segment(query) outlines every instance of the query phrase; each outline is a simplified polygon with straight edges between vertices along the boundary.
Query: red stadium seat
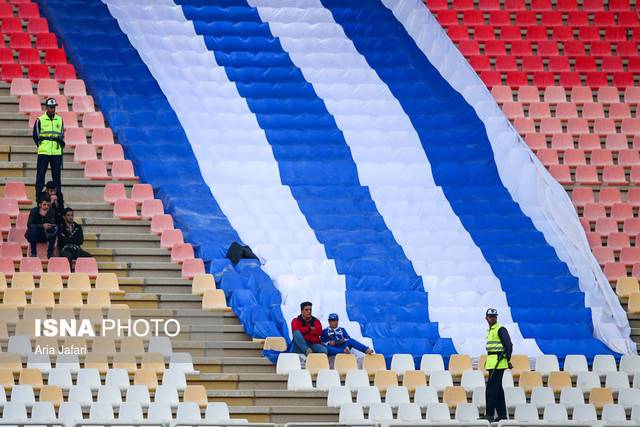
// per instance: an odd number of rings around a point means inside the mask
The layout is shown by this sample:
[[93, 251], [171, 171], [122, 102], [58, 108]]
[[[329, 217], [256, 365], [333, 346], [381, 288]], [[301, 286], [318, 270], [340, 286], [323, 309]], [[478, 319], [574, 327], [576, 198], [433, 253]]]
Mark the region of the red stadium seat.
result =
[[500, 4], [498, 0], [479, 0], [479, 9], [483, 11], [496, 11], [500, 10]]
[[526, 28], [526, 34], [525, 39], [531, 42], [537, 42], [549, 40], [548, 39], [547, 29], [543, 27], [539, 26], [530, 26]]
[[559, 55], [559, 52], [557, 42], [553, 40], [548, 40], [546, 41], [539, 41], [537, 44], [537, 54], [541, 56], [547, 57], [551, 57]]
[[613, 249], [606, 247], [596, 247], [592, 249], [593, 254], [600, 265], [604, 265], [607, 263], [611, 263], [615, 261], [614, 256]]
[[516, 12], [516, 24], [520, 26], [527, 26], [536, 25], [537, 23], [536, 13], [532, 11], [521, 10]]
[[501, 40], [490, 40], [485, 42], [484, 53], [485, 55], [494, 56], [505, 55], [506, 53], [505, 42]]
[[601, 70], [608, 73], [621, 72], [623, 71], [623, 63], [621, 57], [608, 56], [603, 58], [602, 59], [601, 66]]
[[600, 40], [601, 41], [593, 41], [589, 43], [589, 51], [591, 56], [600, 57], [608, 57], [612, 54], [611, 45], [608, 41], [604, 41]]
[[166, 230], [173, 230], [174, 226], [173, 221], [171, 215], [164, 214], [166, 215], [157, 215], [152, 217], [151, 222], [151, 233], [158, 235], [160, 235]]
[[573, 204], [577, 207], [584, 207], [588, 203], [594, 203], [594, 197], [593, 190], [588, 187], [579, 187], [573, 189], [571, 193], [571, 197]]
[[604, 149], [598, 150], [593, 150], [591, 154], [590, 164], [597, 166], [606, 166], [613, 165], [613, 160], [611, 151]]
[[125, 188], [124, 184], [120, 183], [106, 183], [104, 188], [103, 195], [103, 199], [106, 203], [113, 204], [118, 200], [126, 199], [127, 197]]
[[78, 118], [77, 113], [73, 112], [63, 112], [61, 111], [57, 113], [62, 117], [65, 128], [68, 130], [71, 128], [77, 128], [78, 126]]
[[623, 27], [614, 26], [605, 28], [605, 39], [611, 42], [626, 41], [626, 31]]
[[42, 64], [32, 64], [27, 67], [28, 69], [27, 74], [28, 78], [34, 81], [38, 81], [41, 79], [49, 79], [51, 76], [48, 65]]
[[22, 23], [20, 19], [16, 17], [3, 17], [1, 20], [1, 26], [3, 34], [14, 33], [18, 33], [23, 32]]
[[497, 27], [502, 26], [510, 25], [510, 15], [508, 11], [504, 10], [499, 10], [495, 11], [491, 11], [489, 14], [489, 24]]
[[586, 150], [601, 149], [601, 144], [598, 135], [590, 134], [583, 134], [579, 136], [578, 143], [578, 147]]
[[[9, 232], [12, 227], [12, 225], [11, 218], [6, 214], [0, 214], [0, 232], [5, 234]], [[0, 235], [0, 239], [1, 241], [1, 237]]]
[[604, 135], [616, 133], [615, 123], [612, 119], [606, 118], [598, 119], [594, 120], [594, 133], [601, 135]]
[[542, 89], [548, 87], [555, 85], [555, 81], [553, 73], [544, 71], [539, 71], [533, 74], [533, 81], [534, 85]]
[[469, 37], [468, 31], [466, 26], [452, 25], [447, 28], [447, 34], [452, 40], [457, 42], [467, 40]]
[[59, 273], [63, 278], [67, 278], [70, 274], [71, 270], [69, 260], [64, 257], [53, 257], [48, 260], [47, 272], [52, 273]]
[[545, 118], [541, 120], [540, 125], [540, 133], [551, 135], [558, 133], [562, 133], [562, 127], [560, 119], [548, 117], [550, 118]]
[[634, 86], [634, 77], [633, 73], [629, 72], [616, 72], [613, 76], [613, 85], [619, 89], [623, 89], [629, 86]]
[[508, 86], [496, 85], [491, 89], [491, 93], [498, 103], [511, 102], [513, 101], [512, 89]]
[[518, 41], [522, 39], [522, 36], [520, 27], [510, 26], [505, 26], [500, 28], [500, 39], [507, 41]]
[[475, 40], [462, 40], [458, 42], [457, 46], [459, 50], [463, 55], [467, 57], [480, 54], [479, 43]]
[[107, 172], [107, 162], [100, 160], [88, 160], [85, 164], [84, 174], [86, 178], [94, 180], [110, 180], [111, 178]]
[[104, 128], [105, 124], [103, 114], [100, 112], [93, 112], [91, 113], [87, 113], [83, 114], [82, 125], [83, 128], [95, 129], [98, 128]]
[[560, 27], [564, 25], [562, 15], [560, 12], [554, 11], [543, 11], [541, 17], [541, 22], [546, 28]]
[[137, 212], [137, 205], [135, 201], [128, 199], [121, 199], [115, 201], [114, 206], [114, 218], [133, 220], [141, 219]]
[[639, 185], [640, 183], [640, 166], [635, 166], [631, 168], [630, 176], [630, 180], [632, 185]]
[[630, 10], [630, 2], [627, 0], [609, 0], [609, 11], [616, 11], [614, 12], [626, 11]]
[[553, 134], [551, 141], [551, 145], [554, 149], [559, 150], [565, 150], [574, 148], [574, 144], [572, 136], [568, 134]]
[[579, 56], [574, 59], [574, 67], [575, 71], [583, 73], [588, 72], [595, 72], [597, 69], [595, 58], [588, 56]]
[[504, 2], [504, 6], [505, 10], [514, 11], [522, 11], [526, 10], [525, 1], [523, 0], [505, 0]]
[[565, 90], [563, 87], [556, 86], [546, 87], [544, 93], [544, 98], [545, 102], [555, 104], [559, 103], [563, 103], [567, 101]]
[[87, 113], [87, 112], [91, 113], [95, 112], [95, 106], [94, 101], [92, 96], [75, 96], [73, 99], [73, 111], [80, 113]]
[[500, 73], [496, 71], [487, 71], [480, 73], [480, 77], [487, 87], [490, 88], [496, 85], [502, 84], [502, 81]]
[[54, 74], [55, 79], [61, 82], [64, 82], [70, 79], [77, 79], [76, 71], [72, 64], [62, 64], [56, 66]]
[[114, 144], [110, 145], [106, 145], [102, 147], [101, 159], [110, 163], [118, 161], [124, 160], [124, 152], [122, 146], [119, 144]]
[[0, 18], [11, 18], [14, 16], [13, 13], [13, 9], [11, 5], [12, 4], [4, 3], [0, 3]]
[[591, 72], [586, 74], [586, 82], [587, 86], [594, 88], [598, 88], [600, 87], [607, 86], [608, 82], [606, 73], [600, 72]]
[[114, 144], [114, 139], [112, 130], [109, 128], [96, 128], [92, 130], [91, 139], [91, 143], [94, 145], [101, 146], [110, 145]]
[[182, 270], [181, 274], [183, 279], [191, 280], [197, 274], [204, 274], [205, 272], [203, 260], [198, 258], [194, 259], [185, 260], [182, 265]]
[[640, 118], [633, 118], [623, 119], [621, 123], [621, 133], [629, 135], [640, 135]]
[[19, 112], [25, 114], [33, 112], [38, 112], [42, 111], [40, 99], [37, 95], [24, 95], [20, 97], [19, 104]]
[[617, 103], [621, 102], [618, 90], [613, 87], [599, 87], [597, 94], [597, 99], [599, 103], [606, 104], [610, 104]]
[[470, 64], [476, 72], [481, 72], [490, 71], [491, 67], [489, 57], [481, 55], [477, 55], [479, 56], [474, 56], [469, 59]]
[[429, 0], [426, 2], [429, 9], [433, 12], [438, 11], [445, 10], [449, 7], [448, 6], [447, 0]]
[[46, 97], [55, 96], [60, 94], [59, 85], [57, 81], [52, 79], [43, 79], [38, 82], [37, 89], [37, 94]]
[[[550, 0], [532, 0], [531, 3], [531, 10], [538, 11], [551, 11], [552, 9], [552, 5]], [[543, 22], [545, 22], [544, 20], [543, 18]]]
[[457, 11], [453, 10], [443, 10], [438, 12], [437, 17], [439, 22], [443, 27], [456, 26], [458, 25], [458, 20]]
[[29, 244], [25, 236], [27, 230], [26, 227], [15, 227], [10, 230], [8, 234], [7, 241], [10, 242], [14, 242], [20, 244], [22, 248], [28, 248]]
[[574, 33], [572, 27], [555, 27], [552, 31], [552, 35], [551, 39], [557, 42], [574, 41]]
[[86, 144], [82, 144], [75, 147], [74, 154], [74, 161], [83, 164], [91, 160], [97, 160], [97, 154], [96, 147], [92, 145]]
[[611, 166], [605, 166], [603, 172], [603, 183], [606, 185], [627, 185], [627, 181], [625, 177], [624, 168], [621, 166], [609, 165]]
[[[468, 26], [472, 26], [470, 27], [484, 25], [484, 21], [483, 12], [480, 10], [476, 10], [470, 9], [472, 10], [464, 10], [463, 15], [462, 24]], [[453, 8], [457, 11], [458, 9]]]
[[619, 152], [618, 157], [618, 164], [622, 166], [633, 167], [631, 166], [636, 166], [640, 165], [640, 153], [636, 150], [625, 150]]
[[576, 182], [587, 185], [596, 185], [600, 183], [598, 177], [597, 170], [595, 166], [588, 165], [586, 166], [577, 166], [575, 176]]
[[526, 137], [526, 135], [536, 133], [534, 121], [532, 119], [524, 118], [515, 119], [513, 124], [517, 131], [522, 135]]
[[85, 130], [80, 128], [70, 128], [65, 130], [65, 141], [66, 145], [72, 148], [78, 145], [83, 144], [87, 144]]
[[627, 197], [627, 202], [632, 204], [636, 206], [640, 206], [640, 188], [631, 188], [628, 190]]
[[514, 56], [521, 57], [529, 56], [532, 54], [532, 50], [530, 41], [526, 40], [516, 40], [511, 43], [511, 49], [510, 53]]
[[552, 149], [541, 149], [536, 152], [536, 155], [541, 162], [546, 166], [555, 165], [559, 164], [558, 159], [557, 152]]
[[[523, 58], [522, 66], [522, 70], [526, 72], [533, 72], [535, 73], [544, 71], [544, 67], [543, 62], [541, 57], [535, 56], [527, 56]], [[535, 78], [536, 74], [534, 74], [534, 82]]]
[[590, 103], [594, 102], [593, 95], [591, 89], [592, 88], [576, 86], [571, 89], [571, 102], [579, 104]]
[[534, 150], [545, 149], [547, 148], [546, 137], [543, 135], [534, 133], [526, 135], [525, 140], [530, 149]]
[[145, 200], [142, 202], [141, 213], [142, 218], [146, 219], [150, 219], [156, 215], [161, 215], [165, 213], [162, 201], [158, 199], [153, 199], [149, 200]]
[[67, 63], [66, 55], [63, 49], [48, 49], [45, 54], [44, 63], [46, 64], [55, 66]]
[[84, 82], [85, 81], [73, 79], [70, 79], [65, 82], [64, 87], [64, 94], [67, 96], [86, 96], [86, 88]]
[[584, 43], [579, 40], [568, 40], [563, 42], [563, 51], [564, 55], [575, 56], [585, 55]]
[[631, 111], [628, 104], [618, 103], [609, 105], [609, 117], [615, 120], [622, 120], [626, 119], [631, 118]]
[[9, 48], [5, 48], [3, 47], [1, 48], [0, 49], [0, 64], [13, 64], [15, 63], [14, 59], [13, 50]]
[[572, 103], [558, 103], [556, 107], [555, 116], [556, 118], [565, 119], [577, 118], [578, 114], [577, 113], [576, 104]]
[[610, 188], [605, 187], [601, 188], [599, 193], [598, 198], [599, 203], [605, 204], [606, 206], [610, 206], [616, 203], [621, 203], [621, 194], [619, 189], [614, 187]]
[[561, 184], [571, 184], [572, 182], [570, 175], [570, 170], [568, 166], [562, 165], [553, 165], [549, 167], [549, 171], [554, 178]]
[[633, 264], [640, 263], [640, 247], [627, 247], [621, 249], [620, 256], [620, 262], [625, 263], [623, 264], [629, 265]]
[[633, 208], [631, 204], [623, 203], [615, 203], [612, 207], [610, 216], [619, 222], [623, 222], [625, 220], [629, 218], [633, 218]]
[[20, 204], [31, 204], [31, 201], [28, 197], [26, 191], [26, 185], [22, 182], [6, 182], [4, 189], [4, 197], [10, 199], [14, 199]]
[[604, 118], [604, 112], [602, 104], [596, 103], [585, 103], [582, 108], [582, 117], [588, 119], [595, 119]]
[[134, 173], [132, 161], [128, 160], [119, 160], [113, 162], [111, 171], [112, 173], [113, 179], [120, 180], [137, 180], [138, 178]]
[[20, 260], [19, 271], [22, 272], [32, 273], [34, 277], [40, 277], [43, 271], [42, 262], [41, 258], [35, 257], [25, 257]]
[[88, 274], [90, 278], [95, 279], [98, 273], [98, 267], [97, 262], [95, 258], [78, 258], [75, 262], [75, 267], [74, 271], [77, 273], [84, 273]]
[[[515, 57], [511, 56], [497, 56], [495, 64], [496, 69], [502, 72], [507, 71], [517, 71], [518, 67], [516, 63]], [[509, 81], [509, 77], [507, 77], [507, 81]]]
[[[17, 32], [11, 34], [10, 37], [9, 47], [12, 49], [19, 49], [30, 48], [32, 47], [32, 43], [30, 35], [26, 33]], [[12, 56], [13, 58], [13, 53]]]
[[36, 39], [36, 48], [40, 50], [58, 49], [59, 48], [56, 36], [52, 33], [40, 33], [42, 34], [37, 34]]
[[13, 218], [17, 217], [19, 212], [18, 201], [12, 198], [0, 198], [0, 214], [7, 214]]
[[513, 88], [515, 88], [529, 84], [528, 83], [528, 79], [526, 73], [522, 71], [511, 71], [506, 73], [507, 75], [506, 79], [507, 85], [509, 85]]
[[639, 27], [637, 12], [633, 11], [621, 11], [617, 14], [618, 18], [618, 25], [622, 27], [628, 28]]
[[16, 242], [4, 242], [0, 248], [0, 256], [4, 259], [8, 259], [12, 260], [12, 262], [16, 261], [20, 261], [23, 257], [21, 244]]
[[531, 103], [529, 107], [528, 113], [531, 118], [535, 119], [539, 119], [551, 117], [551, 115], [548, 103]]
[[633, 41], [617, 41], [616, 44], [616, 55], [625, 58], [634, 57], [638, 55], [638, 43]]
[[571, 67], [569, 62], [569, 58], [564, 56], [554, 56], [549, 58], [548, 67], [549, 71], [558, 73], [559, 72], [567, 72], [571, 71]]
[[182, 264], [184, 261], [194, 259], [195, 256], [192, 244], [187, 243], [183, 243], [185, 244], [180, 244], [176, 245], [171, 248], [171, 261], [177, 263]]
[[584, 150], [578, 149], [569, 149], [564, 152], [563, 164], [567, 165], [571, 167], [576, 166], [574, 167], [586, 165], [586, 161], [585, 154]]
[[495, 35], [495, 31], [493, 26], [476, 26], [474, 29], [474, 39], [480, 41], [486, 41], [495, 40], [496, 36]]
[[628, 274], [626, 272], [626, 268], [625, 264], [612, 262], [613, 263], [605, 263], [604, 268], [604, 273], [608, 280], [613, 283], [617, 282], [620, 277], [624, 277]]
[[145, 184], [139, 183], [133, 185], [131, 193], [131, 199], [137, 202], [137, 203], [141, 203], [146, 200], [153, 200], [154, 198], [153, 187], [149, 184]]
[[184, 243], [183, 234], [181, 230], [174, 229], [164, 230], [161, 236], [161, 240], [160, 244], [162, 248], [167, 248], [169, 249], [178, 244]]
[[453, 9], [459, 11], [473, 10], [474, 8], [474, 4], [473, 0], [453, 0]]

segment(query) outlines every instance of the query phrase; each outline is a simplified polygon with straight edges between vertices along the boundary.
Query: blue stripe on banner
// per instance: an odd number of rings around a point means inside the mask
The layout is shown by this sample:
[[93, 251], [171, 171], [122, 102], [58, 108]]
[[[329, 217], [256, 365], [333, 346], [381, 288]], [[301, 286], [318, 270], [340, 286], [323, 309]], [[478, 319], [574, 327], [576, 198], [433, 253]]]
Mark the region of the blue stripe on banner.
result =
[[[372, 337], [377, 352], [388, 354], [403, 352], [419, 355], [436, 351], [446, 355], [455, 352], [451, 340], [439, 338], [437, 324], [429, 323], [427, 297], [422, 282], [379, 214], [367, 188], [360, 185], [355, 164], [341, 130], [311, 85], [306, 80], [254, 9], [242, 0], [232, 2], [234, 7], [225, 7], [227, 2], [193, 0], [178, 0], [186, 17], [193, 21], [196, 32], [204, 37], [205, 43], [247, 102], [265, 133], [277, 160], [282, 183], [289, 186], [301, 209], [320, 242], [325, 246], [328, 257], [335, 260], [338, 273], [346, 276], [346, 299], [349, 318], [361, 324], [363, 335]], [[403, 328], [386, 328], [389, 323], [403, 324]]]
[[[415, 127], [430, 162], [436, 184], [442, 187], [452, 207], [491, 266], [507, 296], [513, 317], [525, 338], [535, 338], [543, 352], [563, 355], [576, 352], [591, 355], [611, 352], [602, 343], [594, 338], [590, 309], [585, 307], [584, 295], [579, 289], [577, 280], [546, 242], [543, 236], [513, 200], [500, 180], [484, 125], [471, 107], [434, 68], [390, 11], [377, 0], [362, 0], [352, 7], [339, 0], [321, 0], [357, 48], [399, 101]], [[568, 325], [576, 331], [576, 336], [567, 336]], [[509, 234], [519, 236], [515, 242]]]
[[210, 271], [220, 273], [217, 277], [225, 288], [228, 298], [235, 291], [229, 302], [250, 335], [263, 338], [269, 336], [288, 336], [288, 328], [280, 309], [280, 295], [269, 277], [254, 264], [242, 262], [234, 269], [225, 257], [227, 249], [233, 241], [241, 240], [220, 208], [203, 179], [192, 149], [177, 117], [162, 91], [144, 63], [104, 4], [98, 1], [47, 0], [39, 2], [42, 11], [52, 27], [61, 38], [69, 55], [107, 119], [128, 156], [134, 163], [138, 175], [153, 186], [157, 196], [163, 200], [166, 211], [172, 214], [176, 226], [183, 230], [186, 240], [194, 245], [197, 255], [205, 260]]

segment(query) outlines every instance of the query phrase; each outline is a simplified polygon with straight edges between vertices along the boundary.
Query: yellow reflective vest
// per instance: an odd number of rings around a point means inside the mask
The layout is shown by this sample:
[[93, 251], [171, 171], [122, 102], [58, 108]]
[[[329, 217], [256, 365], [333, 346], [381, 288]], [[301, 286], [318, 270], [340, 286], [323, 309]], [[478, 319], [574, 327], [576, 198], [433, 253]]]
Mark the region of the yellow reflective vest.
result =
[[38, 117], [38, 119], [40, 125], [38, 134], [39, 138], [38, 150], [37, 154], [48, 155], [62, 155], [62, 148], [60, 144], [63, 134], [63, 122], [61, 117], [57, 114], [52, 118], [45, 113]]
[[499, 355], [505, 350], [499, 337], [498, 332], [502, 326], [497, 322], [492, 326], [491, 326], [487, 332], [486, 343], [487, 358], [485, 364], [485, 369], [489, 370], [498, 369], [508, 369], [508, 362], [505, 354], [498, 364]]

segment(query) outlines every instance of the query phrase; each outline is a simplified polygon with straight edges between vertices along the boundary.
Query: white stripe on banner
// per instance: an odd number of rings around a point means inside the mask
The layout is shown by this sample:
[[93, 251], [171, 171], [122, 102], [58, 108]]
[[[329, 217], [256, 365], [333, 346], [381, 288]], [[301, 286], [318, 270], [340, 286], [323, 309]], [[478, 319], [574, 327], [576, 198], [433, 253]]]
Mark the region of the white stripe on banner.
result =
[[481, 252], [452, 209], [441, 188], [435, 185], [430, 164], [414, 127], [396, 99], [348, 38], [319, 0], [278, 1], [270, 0], [248, 0], [258, 11], [262, 20], [269, 24], [271, 30], [321, 98], [343, 132], [356, 164], [361, 184], [368, 186], [378, 210], [418, 274], [422, 276], [428, 296], [429, 319], [439, 323], [440, 336], [452, 338], [458, 352], [477, 356], [484, 353], [486, 327], [483, 320], [487, 307], [496, 307], [501, 314], [501, 322], [510, 330], [516, 353], [534, 356], [542, 353], [533, 339], [524, 339], [517, 324], [513, 323], [510, 310], [500, 284]]
[[[299, 303], [306, 300], [314, 301], [314, 315], [325, 322], [329, 313], [334, 312], [346, 321], [346, 326], [356, 339], [363, 339], [359, 324], [348, 320], [345, 298], [345, 277], [337, 274], [334, 261], [327, 258], [323, 245], [319, 243], [292, 195], [289, 187], [282, 184], [274, 155], [263, 131], [233, 82], [229, 81], [224, 69], [216, 63], [213, 53], [208, 50], [202, 37], [196, 34], [192, 23], [185, 18], [181, 8], [169, 0], [140, 0], [133, 2], [126, 0], [103, 0], [159, 84], [181, 123], [192, 147], [204, 179], [222, 210], [245, 243], [251, 246], [266, 263], [264, 269], [273, 279], [283, 298], [282, 312], [287, 321], [300, 314]], [[371, 345], [371, 339], [363, 338], [366, 344]]]
[[418, 0], [381, 0], [386, 7], [390, 9], [426, 57], [454, 89], [458, 91], [473, 108], [485, 125], [496, 163], [500, 178], [514, 199], [557, 253], [558, 257], [567, 264], [572, 274], [579, 278], [580, 289], [586, 294], [586, 305], [592, 309], [592, 319], [596, 336], [613, 350], [620, 353], [637, 353], [636, 344], [630, 339], [630, 327], [628, 318], [591, 251], [584, 231], [570, 199], [562, 186], [555, 181], [511, 125], [498, 106], [491, 94], [424, 4]]

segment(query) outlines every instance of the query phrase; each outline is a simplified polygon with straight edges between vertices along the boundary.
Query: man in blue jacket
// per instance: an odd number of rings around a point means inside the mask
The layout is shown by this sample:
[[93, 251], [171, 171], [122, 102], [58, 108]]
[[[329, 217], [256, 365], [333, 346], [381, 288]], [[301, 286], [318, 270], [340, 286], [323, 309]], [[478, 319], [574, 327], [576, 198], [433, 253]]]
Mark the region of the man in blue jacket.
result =
[[339, 318], [336, 313], [331, 313], [328, 318], [329, 327], [324, 329], [321, 336], [321, 341], [327, 348], [329, 357], [335, 355], [342, 353], [350, 353], [351, 348], [355, 349], [367, 354], [372, 354], [373, 350], [370, 348], [354, 339], [352, 339], [344, 328], [338, 326]]

